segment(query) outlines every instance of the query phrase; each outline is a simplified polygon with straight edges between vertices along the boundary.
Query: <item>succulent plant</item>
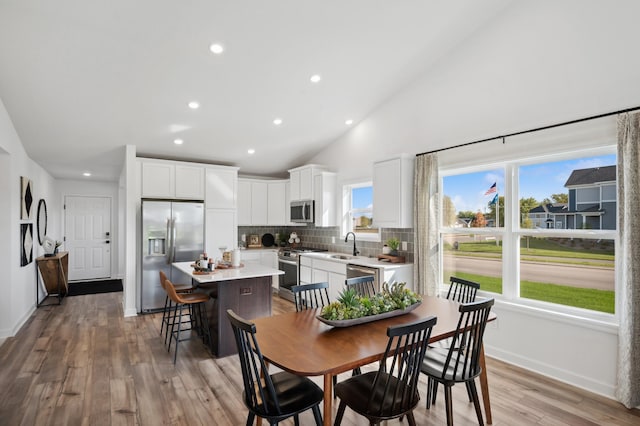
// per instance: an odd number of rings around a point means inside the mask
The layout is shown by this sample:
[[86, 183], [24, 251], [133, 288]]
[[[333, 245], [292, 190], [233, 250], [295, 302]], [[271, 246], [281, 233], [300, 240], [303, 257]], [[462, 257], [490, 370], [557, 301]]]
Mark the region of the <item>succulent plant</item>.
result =
[[324, 307], [321, 314], [322, 318], [330, 320], [344, 320], [379, 314], [399, 309], [404, 309], [412, 305], [421, 301], [420, 296], [410, 290], [405, 288], [406, 283], [399, 283], [395, 282], [390, 286], [385, 282], [382, 287], [382, 291], [371, 297], [359, 296], [354, 289], [345, 289], [340, 295], [336, 301]]

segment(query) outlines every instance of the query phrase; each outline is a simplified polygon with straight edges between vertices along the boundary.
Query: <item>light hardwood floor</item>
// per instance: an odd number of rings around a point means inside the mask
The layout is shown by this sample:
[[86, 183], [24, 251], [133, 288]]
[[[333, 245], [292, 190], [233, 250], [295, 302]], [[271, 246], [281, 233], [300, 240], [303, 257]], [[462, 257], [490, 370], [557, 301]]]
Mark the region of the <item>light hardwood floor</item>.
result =
[[[160, 314], [123, 318], [121, 303], [122, 292], [66, 298], [62, 305], [39, 308], [15, 337], [6, 339], [0, 348], [0, 425], [240, 425], [245, 424], [247, 412], [241, 398], [241, 374], [236, 356], [214, 359], [198, 340], [183, 343], [175, 367], [159, 336]], [[487, 362], [493, 410], [494, 425], [640, 425], [640, 411], [626, 409], [618, 403], [489, 358]], [[446, 425], [446, 420], [441, 391], [435, 406], [426, 411], [424, 404], [426, 381], [421, 377], [420, 390], [423, 399], [414, 411], [418, 425]], [[455, 425], [477, 425], [473, 406], [467, 401], [465, 386], [454, 386]], [[365, 420], [347, 409], [343, 425], [366, 425]], [[274, 314], [293, 309], [293, 305], [276, 297], [274, 301]], [[300, 418], [303, 425], [313, 424], [310, 412]], [[387, 424], [402, 424], [397, 419]]]

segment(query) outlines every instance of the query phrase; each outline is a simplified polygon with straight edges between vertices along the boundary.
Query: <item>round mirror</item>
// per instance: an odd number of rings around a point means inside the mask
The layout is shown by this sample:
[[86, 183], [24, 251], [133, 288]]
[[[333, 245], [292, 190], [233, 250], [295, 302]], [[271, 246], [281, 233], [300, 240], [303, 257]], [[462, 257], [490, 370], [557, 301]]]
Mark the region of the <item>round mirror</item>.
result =
[[37, 210], [37, 231], [38, 241], [41, 246], [47, 231], [47, 208], [46, 203], [44, 199], [40, 199]]

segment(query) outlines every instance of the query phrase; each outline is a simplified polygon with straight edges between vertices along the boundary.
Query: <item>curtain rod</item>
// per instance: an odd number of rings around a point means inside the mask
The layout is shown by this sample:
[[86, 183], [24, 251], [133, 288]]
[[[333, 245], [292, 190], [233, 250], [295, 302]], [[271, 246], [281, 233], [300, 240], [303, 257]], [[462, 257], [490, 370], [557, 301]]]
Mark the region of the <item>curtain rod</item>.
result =
[[505, 138], [534, 132], [577, 123], [619, 114], [640, 110], [640, 106], [637, 107], [629, 108], [597, 115], [549, 125], [532, 129], [512, 133], [494, 137], [464, 143], [448, 147], [416, 154], [416, 157], [462, 147], [499, 139], [503, 139], [503, 144]]

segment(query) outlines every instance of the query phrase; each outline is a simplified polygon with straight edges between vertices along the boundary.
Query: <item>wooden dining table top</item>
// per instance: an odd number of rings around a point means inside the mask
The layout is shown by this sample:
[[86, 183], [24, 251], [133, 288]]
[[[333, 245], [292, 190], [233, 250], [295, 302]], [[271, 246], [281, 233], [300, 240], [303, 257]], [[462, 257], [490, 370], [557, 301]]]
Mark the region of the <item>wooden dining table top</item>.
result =
[[437, 316], [437, 323], [432, 331], [430, 342], [441, 340], [453, 335], [459, 318], [458, 303], [435, 297], [423, 297], [422, 304], [409, 313], [393, 317], [348, 327], [334, 327], [324, 323], [315, 317], [321, 312], [313, 309], [300, 312], [292, 312], [253, 320], [257, 330], [256, 336], [263, 356], [271, 363], [283, 369], [299, 375], [312, 376], [341, 373], [380, 360], [385, 351], [388, 340], [386, 333], [388, 327], [415, 322], [430, 316]]
[[[320, 321], [316, 316], [320, 314], [320, 309], [312, 309], [299, 312], [292, 312], [252, 320], [256, 327], [256, 336], [262, 354], [266, 361], [286, 371], [303, 376], [324, 376], [324, 425], [331, 424], [332, 401], [332, 376], [381, 360], [385, 352], [388, 340], [387, 327], [415, 322], [431, 316], [437, 316], [437, 322], [431, 333], [430, 342], [446, 339], [454, 334], [459, 320], [459, 303], [442, 298], [423, 296], [421, 304], [411, 312], [397, 316], [346, 327], [335, 327]], [[486, 370], [483, 369], [480, 379], [488, 425], [492, 423]], [[494, 320], [497, 316], [492, 311], [488, 321]], [[481, 364], [484, 368], [484, 350], [481, 354]]]

